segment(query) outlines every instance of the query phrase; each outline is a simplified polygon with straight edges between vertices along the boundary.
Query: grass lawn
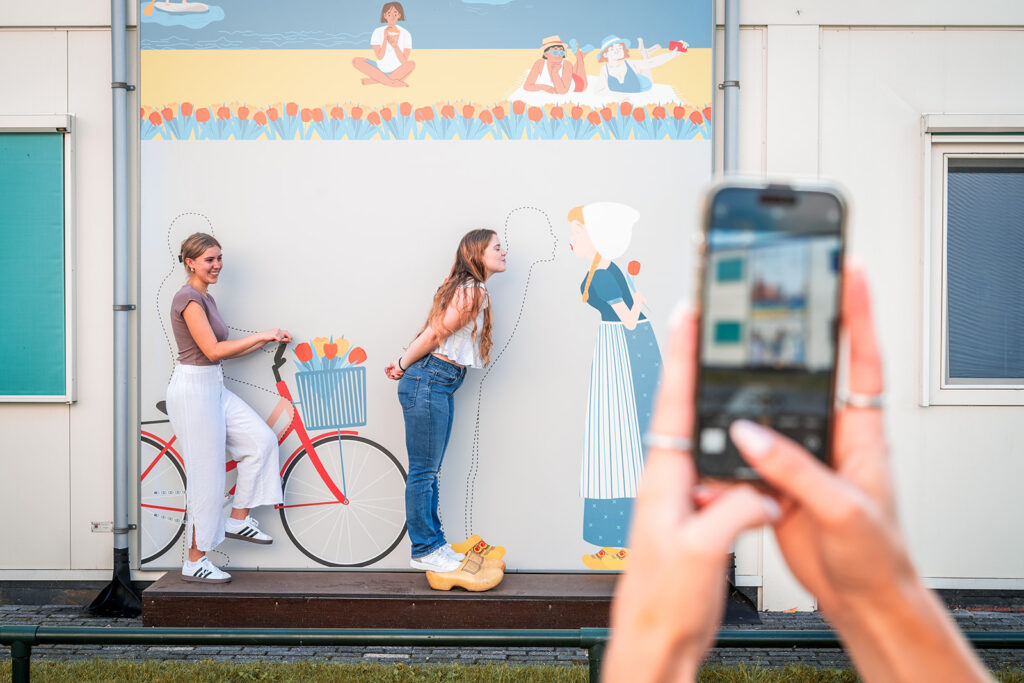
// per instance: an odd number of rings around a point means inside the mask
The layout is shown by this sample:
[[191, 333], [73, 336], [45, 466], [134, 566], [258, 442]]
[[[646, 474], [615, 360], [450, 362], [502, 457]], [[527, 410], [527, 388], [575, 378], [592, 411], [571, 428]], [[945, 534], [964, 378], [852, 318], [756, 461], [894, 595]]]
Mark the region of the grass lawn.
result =
[[[187, 682], [192, 683], [247, 682], [251, 681], [313, 683], [320, 681], [423, 682], [583, 682], [588, 680], [588, 670], [585, 666], [427, 665], [316, 662], [312, 661], [294, 663], [172, 662], [94, 660], [85, 662], [34, 662], [31, 668], [32, 680], [77, 683], [117, 681], [147, 683]], [[857, 675], [851, 670], [825, 670], [799, 666], [777, 669], [714, 666], [702, 669], [698, 680], [703, 683], [789, 683], [813, 682], [842, 683], [858, 681]], [[1024, 671], [1015, 669], [996, 672], [997, 679], [1005, 683], [1024, 683]], [[0, 662], [0, 681], [11, 680], [10, 659], [5, 656]]]

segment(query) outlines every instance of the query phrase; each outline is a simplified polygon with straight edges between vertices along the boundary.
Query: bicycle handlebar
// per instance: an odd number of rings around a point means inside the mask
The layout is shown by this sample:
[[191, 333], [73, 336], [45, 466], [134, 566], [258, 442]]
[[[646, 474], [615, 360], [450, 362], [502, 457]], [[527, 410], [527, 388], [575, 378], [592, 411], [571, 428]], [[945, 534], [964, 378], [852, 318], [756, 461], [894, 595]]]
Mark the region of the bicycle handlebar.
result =
[[286, 361], [284, 354], [288, 344], [284, 342], [280, 342], [277, 350], [274, 356], [273, 373], [277, 382], [281, 382], [282, 381], [279, 369]]

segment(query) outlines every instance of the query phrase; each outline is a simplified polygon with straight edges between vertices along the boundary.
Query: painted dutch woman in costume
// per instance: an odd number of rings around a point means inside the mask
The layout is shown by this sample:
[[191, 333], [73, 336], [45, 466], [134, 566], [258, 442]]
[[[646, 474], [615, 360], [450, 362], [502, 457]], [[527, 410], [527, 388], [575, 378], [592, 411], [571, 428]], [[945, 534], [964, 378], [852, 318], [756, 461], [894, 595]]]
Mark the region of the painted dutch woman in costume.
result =
[[590, 265], [580, 287], [582, 301], [600, 313], [601, 321], [594, 353], [588, 399], [581, 476], [581, 495], [584, 500], [583, 539], [597, 546], [596, 552], [582, 556], [587, 568], [610, 570], [625, 569], [628, 552], [626, 545], [633, 503], [643, 468], [643, 450], [641, 438], [647, 429], [661, 365], [661, 356], [650, 322], [642, 311], [645, 297], [633, 289], [626, 276], [612, 260], [625, 252], [631, 240], [633, 227], [639, 217], [638, 212], [622, 203], [601, 202], [573, 208], [567, 217], [571, 225], [570, 245], [575, 255], [588, 261]]

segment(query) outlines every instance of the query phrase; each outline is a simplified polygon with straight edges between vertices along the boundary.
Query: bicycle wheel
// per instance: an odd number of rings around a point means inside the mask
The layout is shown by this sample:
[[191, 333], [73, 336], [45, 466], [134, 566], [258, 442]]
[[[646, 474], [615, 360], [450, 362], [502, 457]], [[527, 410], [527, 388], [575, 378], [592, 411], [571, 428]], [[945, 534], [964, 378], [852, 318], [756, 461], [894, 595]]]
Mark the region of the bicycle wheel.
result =
[[375, 563], [392, 551], [406, 533], [404, 494], [406, 472], [396, 458], [379, 444], [359, 436], [330, 434], [313, 440], [314, 449], [329, 477], [348, 498], [347, 504], [338, 503], [303, 448], [289, 464], [283, 478], [284, 502], [280, 509], [281, 520], [288, 536], [301, 552], [322, 565], [334, 567], [361, 567]]
[[142, 436], [142, 448], [140, 462], [147, 468], [156, 458], [156, 462], [142, 477], [140, 488], [140, 516], [139, 525], [141, 565], [160, 557], [179, 540], [184, 530], [186, 481], [184, 471], [177, 459], [169, 449], [157, 458], [165, 446], [147, 436]]

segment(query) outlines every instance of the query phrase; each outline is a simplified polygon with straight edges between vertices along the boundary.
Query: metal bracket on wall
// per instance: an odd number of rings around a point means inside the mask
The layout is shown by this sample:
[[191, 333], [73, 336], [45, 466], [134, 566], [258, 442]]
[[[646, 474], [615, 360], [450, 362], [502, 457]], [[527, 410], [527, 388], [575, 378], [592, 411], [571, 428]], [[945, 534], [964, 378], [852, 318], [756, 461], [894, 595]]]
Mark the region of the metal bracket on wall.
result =
[[124, 82], [112, 82], [111, 85], [112, 88], [122, 88], [129, 92], [137, 90], [135, 86]]
[[717, 86], [719, 90], [723, 90], [728, 87], [733, 87], [740, 88], [740, 81], [736, 80], [728, 80], [721, 83]]
[[112, 306], [114, 311], [129, 311], [136, 310], [136, 305], [130, 304], [116, 304]]

